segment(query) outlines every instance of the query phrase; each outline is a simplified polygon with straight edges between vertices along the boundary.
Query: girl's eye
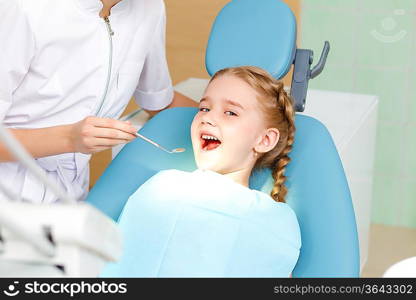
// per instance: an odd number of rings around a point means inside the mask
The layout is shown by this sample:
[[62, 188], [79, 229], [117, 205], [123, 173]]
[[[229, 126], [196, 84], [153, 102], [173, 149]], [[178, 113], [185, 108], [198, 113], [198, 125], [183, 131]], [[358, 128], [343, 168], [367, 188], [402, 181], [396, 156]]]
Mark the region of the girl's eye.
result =
[[210, 110], [207, 108], [202, 107], [198, 109], [200, 110], [199, 111], [203, 112], [207, 112]]
[[237, 114], [231, 111], [226, 111], [225, 114], [231, 116], [237, 116]]

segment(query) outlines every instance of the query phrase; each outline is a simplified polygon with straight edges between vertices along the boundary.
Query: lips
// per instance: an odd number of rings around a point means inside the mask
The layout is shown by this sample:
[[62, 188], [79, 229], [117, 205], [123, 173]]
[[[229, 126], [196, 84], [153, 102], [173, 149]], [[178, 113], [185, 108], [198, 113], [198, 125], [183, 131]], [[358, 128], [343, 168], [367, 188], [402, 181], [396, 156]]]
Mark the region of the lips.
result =
[[200, 135], [201, 145], [201, 149], [205, 151], [209, 151], [213, 150], [217, 148], [221, 145], [221, 140], [214, 135], [209, 133], [203, 133]]

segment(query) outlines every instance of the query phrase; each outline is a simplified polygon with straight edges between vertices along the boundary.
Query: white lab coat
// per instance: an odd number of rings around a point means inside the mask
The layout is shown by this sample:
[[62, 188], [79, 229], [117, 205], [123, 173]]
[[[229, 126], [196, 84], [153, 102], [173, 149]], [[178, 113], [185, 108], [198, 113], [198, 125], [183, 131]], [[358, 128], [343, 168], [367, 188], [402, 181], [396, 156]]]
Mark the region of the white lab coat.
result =
[[[112, 8], [110, 19], [113, 34], [112, 70], [106, 100], [99, 115], [97, 113], [106, 84], [109, 62], [110, 46], [107, 28], [103, 20], [97, 15], [102, 6], [100, 0], [0, 0], [0, 120], [9, 128], [40, 128], [77, 122], [90, 115], [98, 115], [102, 117], [119, 118], [133, 94], [140, 107], [154, 111], [168, 106], [174, 96], [165, 56], [165, 29], [166, 19], [163, 0], [124, 0]], [[88, 189], [89, 170], [88, 165], [90, 155], [78, 153], [68, 153], [37, 159], [37, 163], [45, 170], [50, 178], [55, 181], [73, 197], [79, 200], [85, 199]], [[0, 163], [0, 180], [2, 185], [24, 199], [35, 202], [54, 202], [58, 200], [54, 194], [42, 184], [18, 162]]]

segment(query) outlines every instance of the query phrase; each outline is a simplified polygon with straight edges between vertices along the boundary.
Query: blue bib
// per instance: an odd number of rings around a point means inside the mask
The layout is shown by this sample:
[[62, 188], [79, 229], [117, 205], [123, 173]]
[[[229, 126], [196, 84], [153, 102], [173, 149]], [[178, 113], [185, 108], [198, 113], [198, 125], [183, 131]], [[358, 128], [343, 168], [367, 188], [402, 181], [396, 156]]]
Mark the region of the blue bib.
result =
[[252, 190], [237, 183], [227, 177], [211, 171], [197, 170], [193, 172], [187, 172], [175, 170], [166, 170], [158, 173], [142, 185], [129, 199], [119, 219], [124, 241], [124, 250], [120, 261], [108, 264], [102, 273], [103, 277], [289, 277], [298, 259], [301, 243], [299, 226], [295, 214], [287, 204], [275, 202], [270, 196], [260, 191]]

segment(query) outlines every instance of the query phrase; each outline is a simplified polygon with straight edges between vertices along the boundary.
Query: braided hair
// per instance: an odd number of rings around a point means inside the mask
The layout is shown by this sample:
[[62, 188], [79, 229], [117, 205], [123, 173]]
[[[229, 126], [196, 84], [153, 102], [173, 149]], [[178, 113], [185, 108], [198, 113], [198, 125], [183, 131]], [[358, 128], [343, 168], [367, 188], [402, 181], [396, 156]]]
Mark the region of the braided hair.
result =
[[253, 169], [271, 168], [274, 181], [274, 185], [270, 195], [276, 202], [285, 202], [285, 197], [287, 193], [287, 189], [285, 185], [286, 177], [284, 174], [286, 167], [290, 161], [290, 157], [288, 155], [292, 149], [294, 141], [295, 129], [295, 113], [292, 100], [285, 91], [283, 82], [274, 78], [266, 71], [260, 68], [252, 66], [243, 66], [239, 67], [227, 68], [217, 72], [211, 79], [212, 80], [222, 75], [231, 75], [241, 79], [247, 83], [258, 92], [257, 100], [265, 118], [265, 123], [268, 128], [277, 128], [279, 131], [279, 140], [275, 147], [270, 151], [259, 156]]

